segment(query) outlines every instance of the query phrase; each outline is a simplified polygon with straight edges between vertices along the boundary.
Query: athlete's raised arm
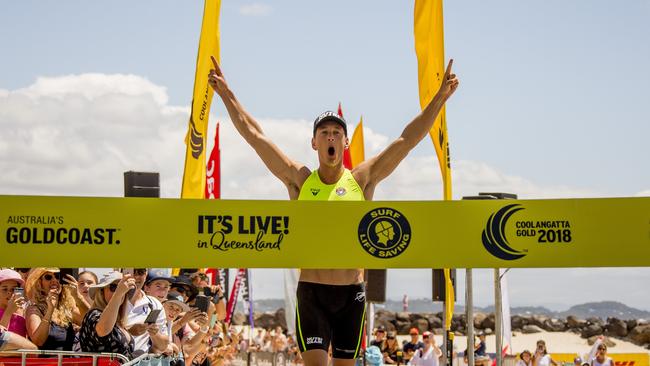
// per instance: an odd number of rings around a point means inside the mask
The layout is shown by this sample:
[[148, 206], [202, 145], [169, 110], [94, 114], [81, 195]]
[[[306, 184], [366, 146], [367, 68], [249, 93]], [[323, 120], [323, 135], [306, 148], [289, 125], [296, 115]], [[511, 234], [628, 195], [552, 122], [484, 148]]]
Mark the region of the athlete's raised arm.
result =
[[459, 82], [455, 75], [451, 72], [453, 60], [450, 60], [444, 75], [444, 78], [438, 91], [426, 108], [407, 125], [400, 136], [378, 155], [362, 163], [354, 169], [353, 174], [355, 178], [363, 190], [371, 195], [376, 185], [390, 174], [416, 145], [427, 135], [440, 111], [445, 103], [458, 87]]
[[240, 134], [246, 141], [257, 153], [269, 170], [285, 184], [290, 191], [297, 189], [299, 190], [301, 185], [309, 174], [309, 169], [303, 165], [292, 160], [283, 153], [264, 133], [262, 129], [255, 119], [247, 112], [239, 102], [232, 91], [228, 86], [221, 70], [215, 58], [211, 56], [214, 67], [210, 72], [208, 81], [210, 85], [221, 98], [235, 127]]

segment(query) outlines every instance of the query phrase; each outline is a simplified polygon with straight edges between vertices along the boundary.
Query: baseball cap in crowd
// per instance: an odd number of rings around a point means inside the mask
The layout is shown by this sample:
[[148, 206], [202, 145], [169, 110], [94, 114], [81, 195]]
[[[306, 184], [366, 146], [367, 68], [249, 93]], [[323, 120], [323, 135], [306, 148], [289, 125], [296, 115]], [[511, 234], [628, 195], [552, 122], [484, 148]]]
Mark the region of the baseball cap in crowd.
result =
[[176, 305], [182, 309], [181, 312], [186, 312], [190, 310], [190, 307], [184, 302], [182, 297], [180, 295], [168, 294], [165, 303], [168, 303]]
[[146, 280], [144, 285], [147, 285], [154, 281], [159, 280], [164, 280], [169, 281], [170, 285], [174, 283], [174, 279], [171, 275], [171, 271], [169, 269], [161, 268], [150, 268], [148, 271]]
[[414, 327], [410, 329], [409, 334], [412, 335], [419, 335], [419, 329]]
[[115, 283], [119, 282], [122, 278], [122, 273], [115, 271], [110, 271], [101, 278], [98, 283], [94, 285], [88, 286], [90, 299], [94, 299], [95, 295], [98, 290]]
[[24, 281], [19, 273], [13, 270], [9, 269], [2, 269], [4, 270], [0, 270], [0, 283], [11, 280], [16, 281], [19, 285], [20, 286], [24, 286]]
[[316, 129], [323, 123], [330, 121], [334, 122], [340, 125], [344, 130], [345, 135], [347, 136], [347, 125], [345, 120], [341, 117], [339, 117], [337, 113], [332, 111], [326, 111], [317, 117], [315, 121], [314, 120], [313, 132], [315, 136]]

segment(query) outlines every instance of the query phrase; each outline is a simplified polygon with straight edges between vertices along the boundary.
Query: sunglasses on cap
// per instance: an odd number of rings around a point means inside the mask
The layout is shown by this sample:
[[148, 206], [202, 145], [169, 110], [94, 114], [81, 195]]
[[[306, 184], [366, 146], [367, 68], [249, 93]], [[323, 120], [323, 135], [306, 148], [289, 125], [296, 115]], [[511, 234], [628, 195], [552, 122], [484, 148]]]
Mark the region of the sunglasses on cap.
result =
[[58, 273], [56, 274], [47, 273], [41, 277], [47, 281], [50, 281], [54, 279], [60, 280], [60, 275]]
[[172, 286], [171, 288], [178, 292], [178, 293], [183, 294], [190, 292], [192, 291], [187, 287], [185, 286]]

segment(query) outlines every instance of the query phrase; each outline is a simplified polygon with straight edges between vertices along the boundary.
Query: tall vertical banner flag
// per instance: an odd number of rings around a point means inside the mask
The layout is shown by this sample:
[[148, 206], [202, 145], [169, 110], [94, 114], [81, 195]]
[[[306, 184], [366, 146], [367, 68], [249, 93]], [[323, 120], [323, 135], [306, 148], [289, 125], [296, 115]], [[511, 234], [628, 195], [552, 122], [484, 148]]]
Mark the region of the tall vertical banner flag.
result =
[[221, 184], [220, 169], [220, 153], [219, 130], [219, 124], [217, 121], [214, 146], [208, 160], [206, 171], [205, 198], [208, 199], [220, 199], [220, 188]]
[[361, 116], [359, 124], [356, 127], [353, 134], [348, 151], [350, 155], [352, 168], [354, 168], [358, 165], [365, 160], [364, 138], [363, 131], [363, 120]]
[[[414, 34], [416, 55], [418, 60], [418, 73], [420, 105], [423, 110], [434, 97], [440, 87], [445, 71], [444, 48], [443, 13], [442, 0], [416, 0], [414, 12]], [[443, 106], [429, 133], [434, 145], [438, 159], [443, 183], [443, 196], [445, 200], [451, 200], [451, 172], [445, 108]], [[452, 283], [449, 269], [444, 269], [446, 285], [446, 296], [445, 303], [446, 319], [445, 330], [450, 329], [454, 303]]]
[[247, 269], [239, 269], [235, 278], [233, 285], [232, 290], [230, 294], [226, 309], [226, 316], [224, 322], [229, 324], [233, 315], [239, 295], [240, 289], [242, 285], [244, 275], [245, 275]]
[[[352, 161], [352, 160], [349, 147], [344, 148], [343, 160], [343, 164], [345, 168], [350, 170], [353, 168]], [[344, 118], [343, 115], [341, 103], [339, 102], [337, 113], [339, 117]]]
[[210, 56], [214, 56], [220, 63], [219, 19], [221, 0], [205, 0], [203, 17], [196, 64], [195, 77], [188, 130], [185, 138], [186, 148], [186, 153], [182, 185], [181, 198], [203, 198], [205, 193], [206, 156], [208, 119], [213, 94], [213, 90], [208, 86], [208, 75], [212, 65]]
[[253, 299], [252, 292], [251, 278], [250, 273], [251, 275], [250, 269], [246, 269], [241, 286], [241, 296], [244, 306], [244, 313], [248, 315], [249, 323], [251, 330], [254, 328]]

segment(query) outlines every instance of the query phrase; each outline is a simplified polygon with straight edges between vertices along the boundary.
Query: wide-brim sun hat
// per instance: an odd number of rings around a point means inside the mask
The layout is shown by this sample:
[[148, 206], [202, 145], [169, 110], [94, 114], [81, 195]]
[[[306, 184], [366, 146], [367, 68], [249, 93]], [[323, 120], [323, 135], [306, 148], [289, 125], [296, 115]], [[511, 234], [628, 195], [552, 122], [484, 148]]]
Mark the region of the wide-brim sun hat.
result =
[[96, 296], [97, 291], [113, 283], [118, 282], [123, 278], [122, 273], [116, 271], [112, 271], [107, 273], [100, 279], [98, 283], [94, 285], [88, 286], [89, 295], [92, 300]]
[[35, 293], [36, 288], [36, 284], [44, 274], [49, 272], [54, 273], [58, 273], [60, 272], [59, 268], [53, 267], [36, 267], [31, 270], [26, 280], [24, 285], [25, 289], [25, 293], [28, 299], [33, 302], [36, 302]]
[[0, 271], [0, 283], [4, 282], [5, 281], [16, 281], [19, 285], [20, 286], [24, 286], [25, 281], [24, 281], [19, 273], [11, 269], [3, 269], [1, 270]]
[[190, 310], [190, 307], [185, 303], [180, 295], [168, 294], [167, 299], [162, 303], [166, 303], [173, 304], [179, 306], [182, 310], [182, 312], [186, 312]]

